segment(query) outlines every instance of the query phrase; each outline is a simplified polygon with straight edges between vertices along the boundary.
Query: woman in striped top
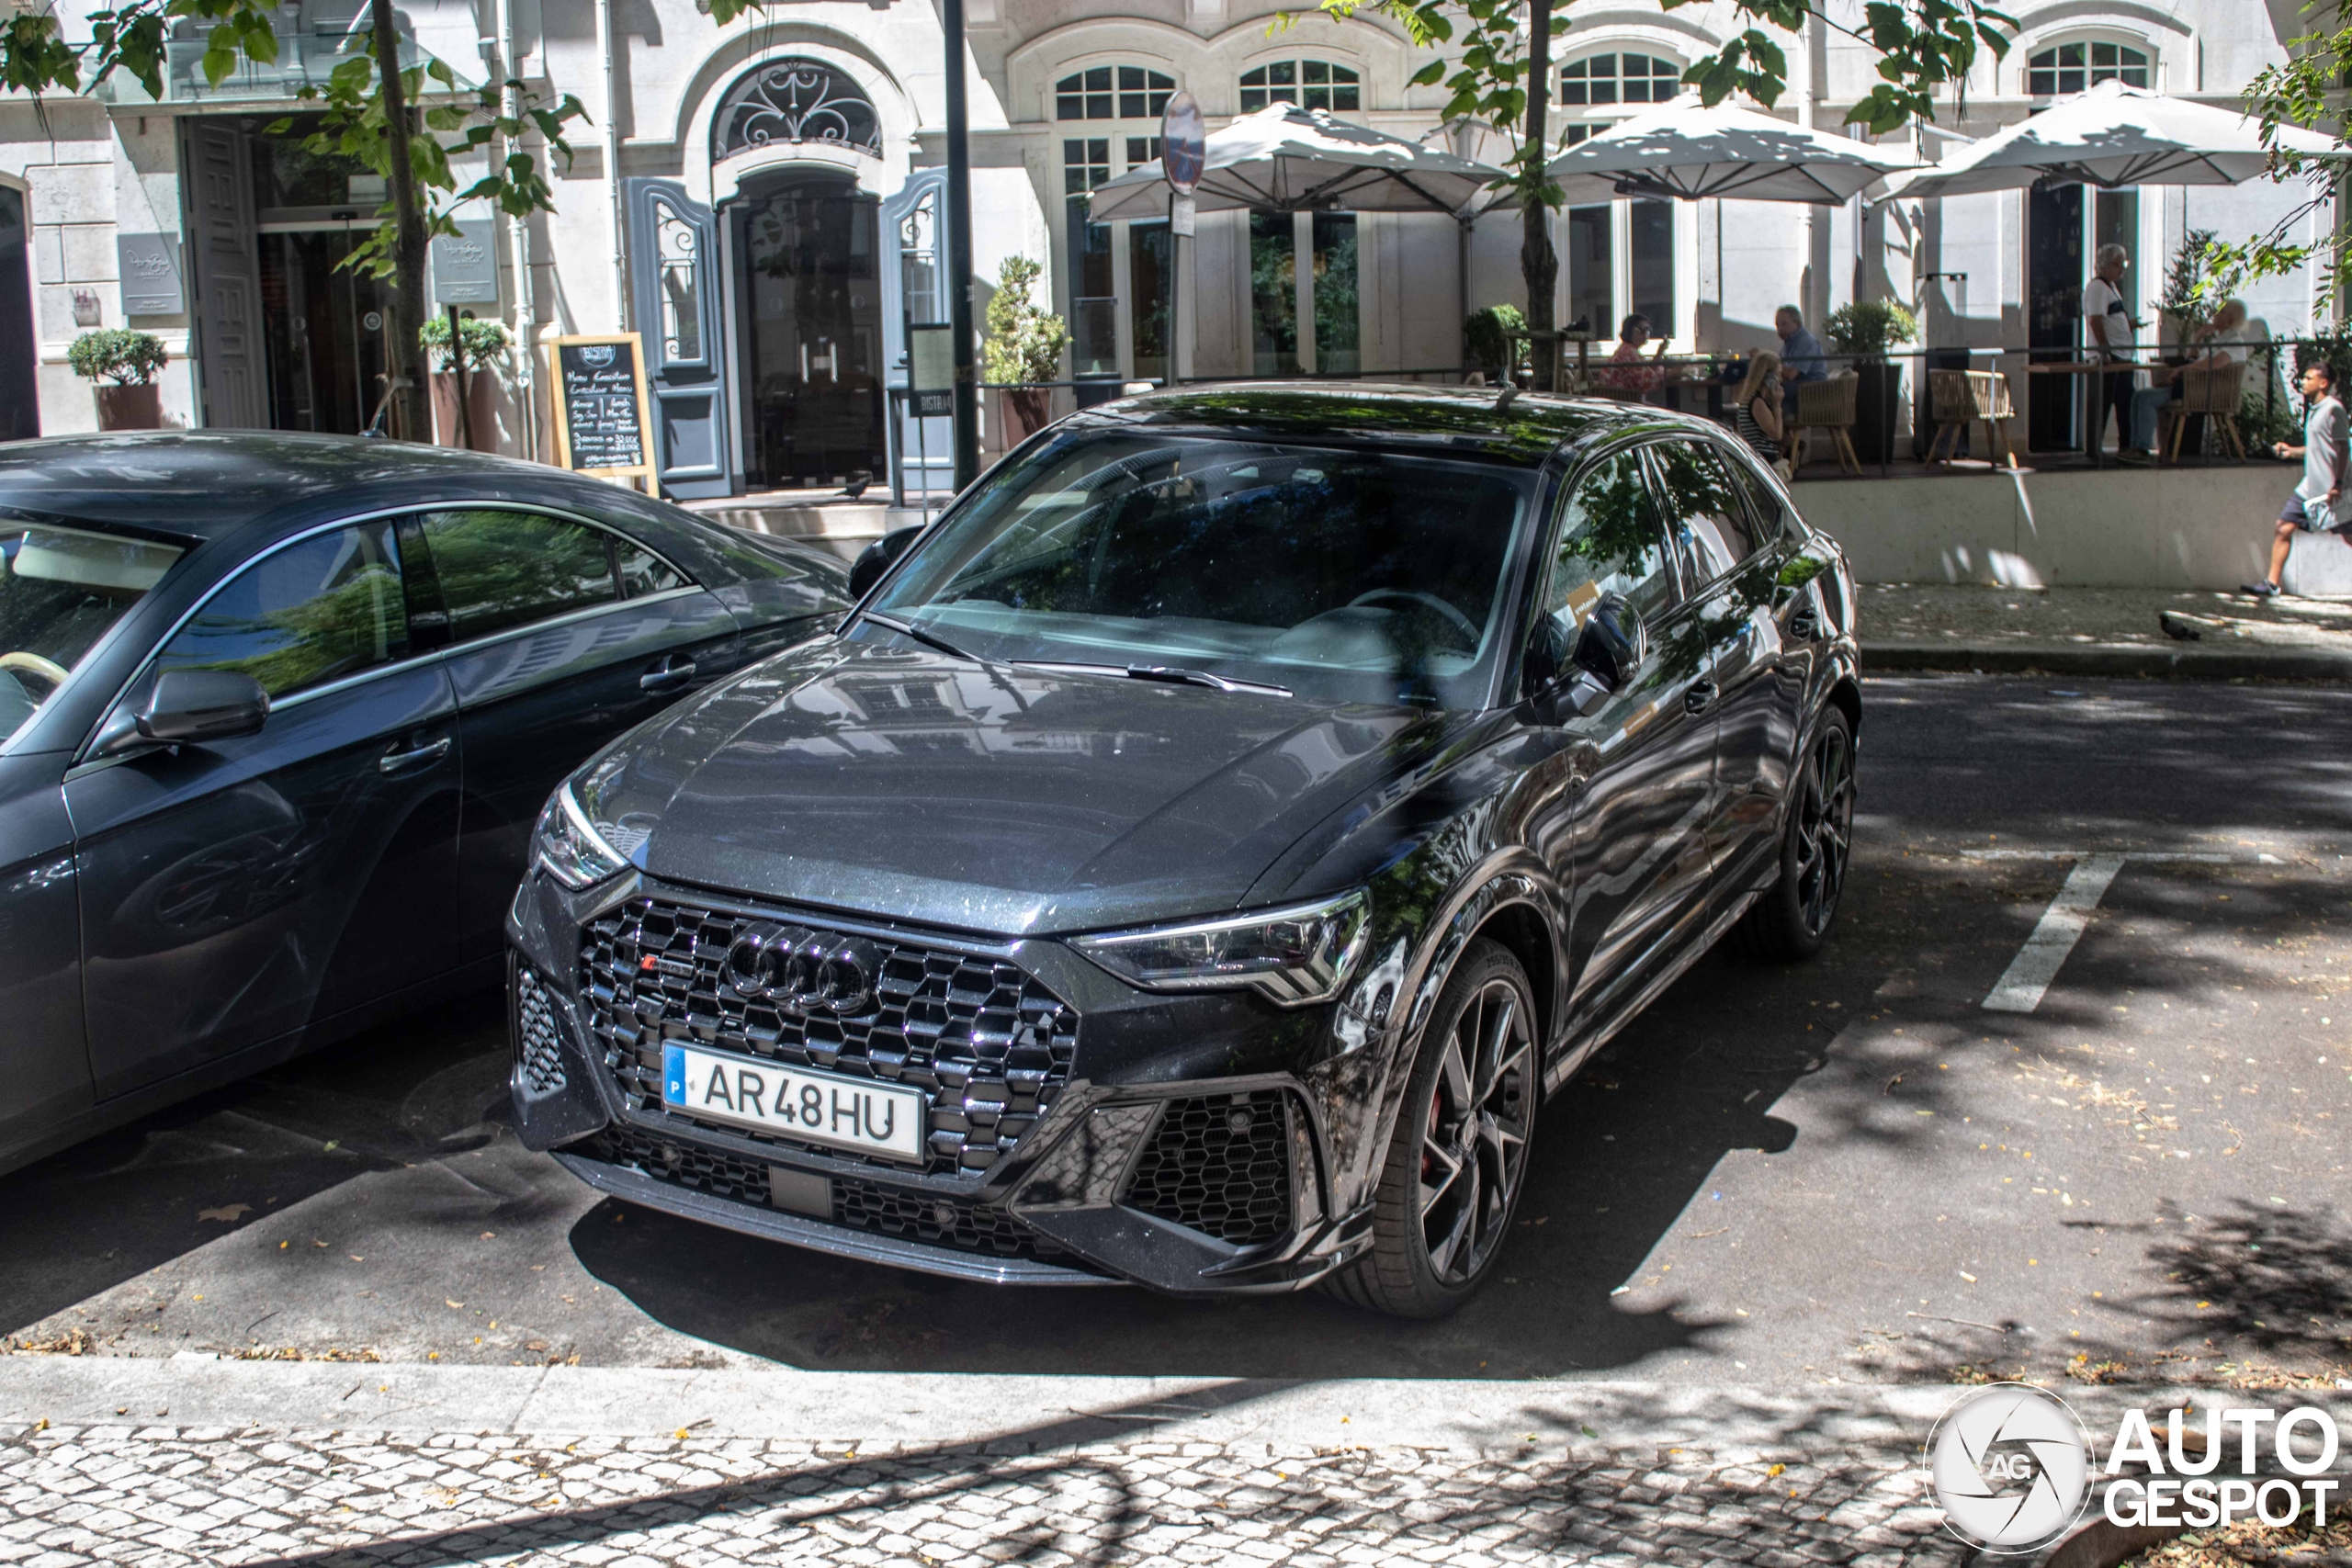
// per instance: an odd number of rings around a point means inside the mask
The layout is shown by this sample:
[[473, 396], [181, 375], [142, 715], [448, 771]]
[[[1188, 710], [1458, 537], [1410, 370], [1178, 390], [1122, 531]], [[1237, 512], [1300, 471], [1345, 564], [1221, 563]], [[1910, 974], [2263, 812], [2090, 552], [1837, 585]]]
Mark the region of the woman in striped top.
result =
[[1734, 429], [1767, 464], [1778, 466], [1785, 435], [1781, 407], [1781, 358], [1771, 352], [1760, 352], [1752, 356], [1734, 403]]

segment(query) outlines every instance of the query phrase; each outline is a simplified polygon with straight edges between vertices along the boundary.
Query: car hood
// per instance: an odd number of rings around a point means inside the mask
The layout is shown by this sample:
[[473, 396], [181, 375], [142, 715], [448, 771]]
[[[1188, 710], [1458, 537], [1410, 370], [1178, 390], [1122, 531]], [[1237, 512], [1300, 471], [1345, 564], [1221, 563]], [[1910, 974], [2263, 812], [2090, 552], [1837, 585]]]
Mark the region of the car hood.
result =
[[1444, 715], [975, 662], [905, 647], [831, 638], [785, 653], [665, 714], [591, 768], [580, 785], [584, 804], [651, 876], [762, 897], [1006, 935], [1093, 929], [1232, 908], [1280, 854], [1317, 824], [1428, 755], [1450, 727]]

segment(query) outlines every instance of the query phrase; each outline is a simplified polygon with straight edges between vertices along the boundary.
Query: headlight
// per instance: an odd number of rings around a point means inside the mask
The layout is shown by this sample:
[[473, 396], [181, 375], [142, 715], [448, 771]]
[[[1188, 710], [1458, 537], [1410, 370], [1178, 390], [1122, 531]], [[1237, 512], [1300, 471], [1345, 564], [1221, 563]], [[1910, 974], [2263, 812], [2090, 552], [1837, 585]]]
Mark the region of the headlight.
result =
[[1148, 990], [1179, 991], [1249, 987], [1286, 1007], [1325, 1002], [1336, 996], [1362, 956], [1369, 929], [1367, 895], [1360, 889], [1321, 902], [1136, 931], [1079, 937], [1073, 942], [1086, 956], [1132, 984]]
[[577, 891], [605, 880], [628, 868], [628, 863], [580, 807], [569, 780], [555, 792], [539, 816], [534, 833], [533, 859], [565, 886]]

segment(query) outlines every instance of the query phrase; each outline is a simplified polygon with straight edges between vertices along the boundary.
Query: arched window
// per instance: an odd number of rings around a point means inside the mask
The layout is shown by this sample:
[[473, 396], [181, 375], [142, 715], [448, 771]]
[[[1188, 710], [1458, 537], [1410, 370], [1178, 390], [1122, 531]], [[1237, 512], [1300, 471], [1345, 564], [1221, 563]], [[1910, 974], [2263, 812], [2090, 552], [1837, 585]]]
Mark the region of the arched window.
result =
[[1305, 107], [1340, 111], [1361, 110], [1361, 79], [1358, 70], [1322, 60], [1306, 60], [1272, 62], [1242, 73], [1239, 79], [1240, 109], [1245, 113], [1259, 111], [1276, 102], [1295, 104]]
[[1176, 85], [1169, 73], [1133, 65], [1098, 65], [1068, 74], [1056, 84], [1056, 118], [1059, 120], [1130, 119], [1159, 119]]
[[2151, 62], [2146, 52], [2120, 43], [2083, 40], [2059, 44], [2031, 54], [2027, 69], [2027, 90], [2031, 96], [2064, 96], [2085, 92], [2088, 87], [2109, 80], [2119, 80], [2128, 86], [2145, 89], [2151, 85]]
[[1559, 102], [1564, 106], [1595, 107], [1669, 102], [1679, 92], [1682, 68], [1677, 62], [1644, 53], [1603, 53], [1571, 62], [1563, 68]]
[[712, 153], [714, 163], [779, 141], [831, 143], [879, 159], [882, 135], [875, 107], [856, 84], [820, 61], [803, 57], [785, 57], [764, 62], [737, 81], [720, 100], [712, 126]]

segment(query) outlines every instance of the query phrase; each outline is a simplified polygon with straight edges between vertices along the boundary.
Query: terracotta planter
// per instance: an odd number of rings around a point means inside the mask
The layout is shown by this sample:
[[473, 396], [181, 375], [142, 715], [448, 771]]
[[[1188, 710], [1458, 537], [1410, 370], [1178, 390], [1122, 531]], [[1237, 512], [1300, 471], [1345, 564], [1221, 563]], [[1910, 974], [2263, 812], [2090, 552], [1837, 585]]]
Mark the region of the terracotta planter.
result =
[[163, 428], [160, 388], [151, 384], [124, 386], [101, 383], [95, 388], [99, 427], [103, 431], [150, 430]]
[[[494, 371], [468, 371], [466, 390], [472, 433], [471, 450], [493, 453], [499, 448], [494, 411], [497, 379]], [[450, 447], [464, 446], [458, 413], [457, 379], [454, 374], [436, 373], [432, 376], [435, 445]]]
[[1005, 428], [1005, 447], [1009, 449], [1049, 423], [1051, 416], [1051, 389], [1045, 388], [1001, 389], [1000, 396]]

